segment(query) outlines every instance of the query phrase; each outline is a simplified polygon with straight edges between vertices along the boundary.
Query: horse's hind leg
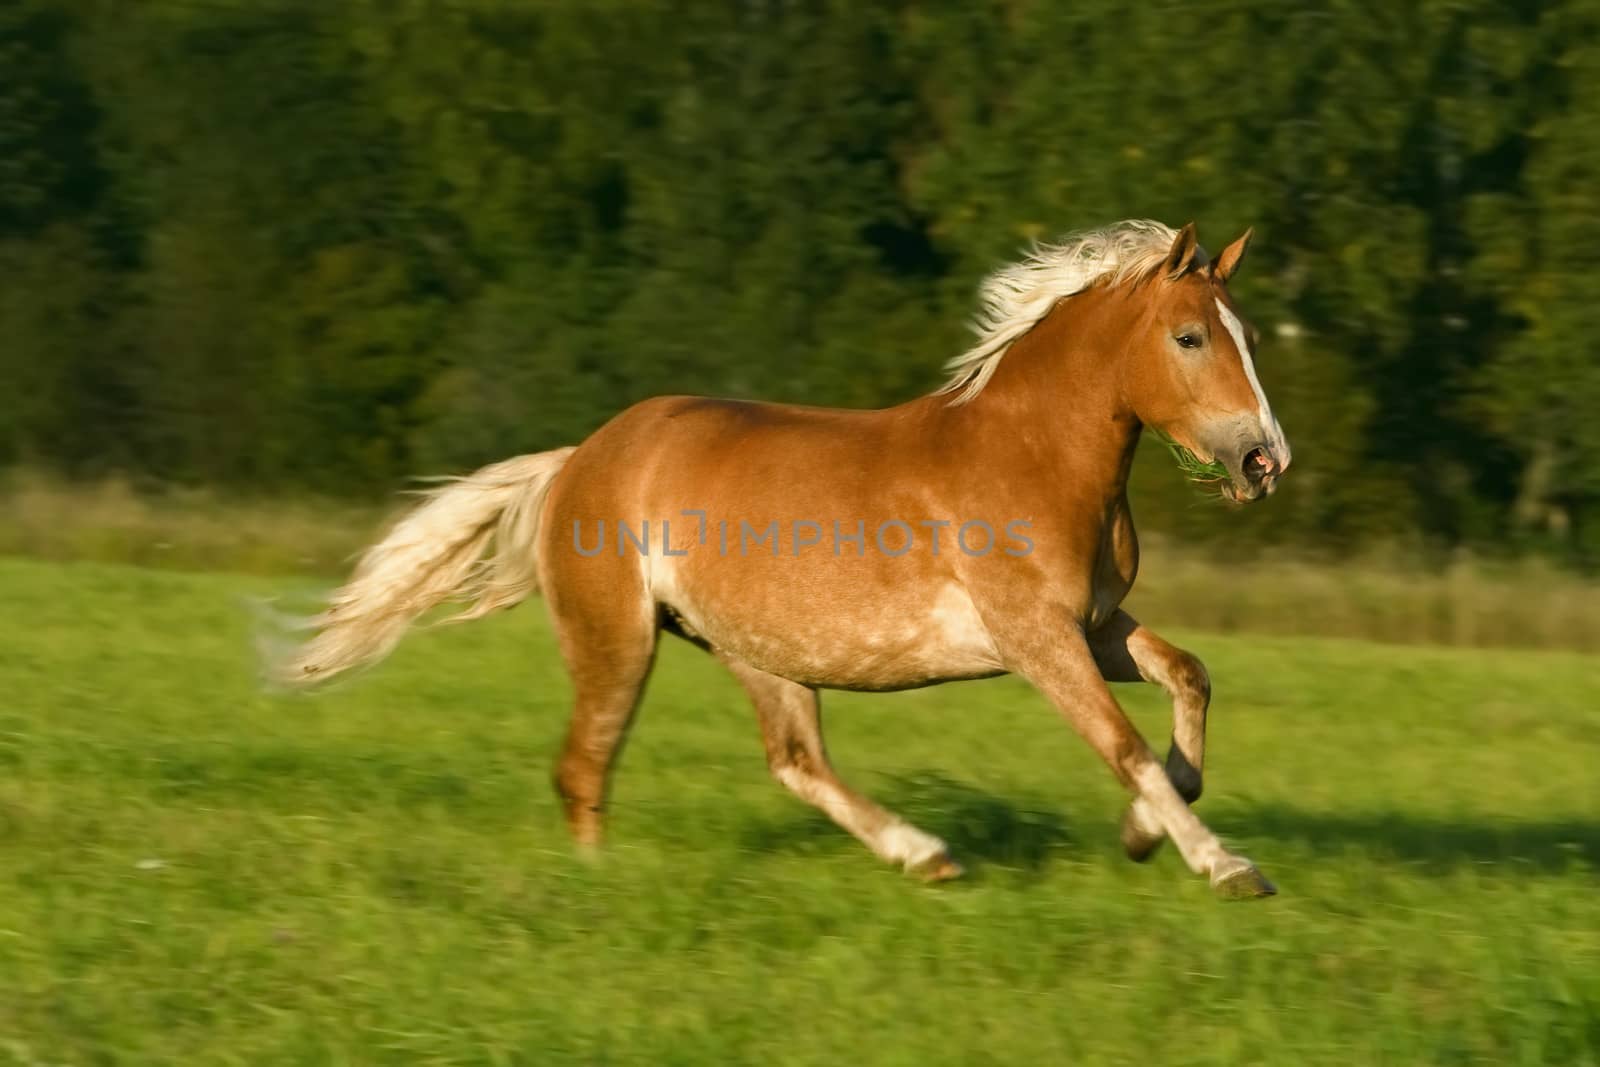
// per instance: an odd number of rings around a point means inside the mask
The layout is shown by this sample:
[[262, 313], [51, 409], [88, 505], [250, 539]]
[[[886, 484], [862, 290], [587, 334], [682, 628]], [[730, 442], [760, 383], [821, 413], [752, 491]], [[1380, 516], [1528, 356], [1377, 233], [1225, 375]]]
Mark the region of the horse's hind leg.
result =
[[945, 843], [906, 822], [843, 784], [828, 761], [821, 730], [819, 697], [815, 689], [760, 671], [738, 660], [723, 658], [753, 701], [758, 713], [770, 770], [777, 779], [800, 798], [817, 807], [883, 859], [931, 881], [959, 876], [961, 868], [949, 858]]
[[633, 598], [608, 597], [585, 612], [569, 598], [552, 598], [552, 608], [563, 655], [574, 686], [576, 704], [553, 780], [571, 832], [578, 845], [592, 848], [600, 843], [610, 772], [622, 746], [653, 663], [658, 629], [653, 607], [644, 596], [642, 584]]
[[[1173, 732], [1165, 766], [1168, 777], [1184, 801], [1193, 804], [1201, 795], [1207, 713], [1211, 695], [1208, 675], [1200, 659], [1162, 639], [1121, 610], [1089, 637], [1091, 650], [1104, 679], [1113, 682], [1149, 681], [1165, 690], [1173, 701]], [[1123, 819], [1122, 840], [1127, 855], [1139, 862], [1149, 858], [1166, 836], [1159, 819], [1146, 801], [1136, 797]]]

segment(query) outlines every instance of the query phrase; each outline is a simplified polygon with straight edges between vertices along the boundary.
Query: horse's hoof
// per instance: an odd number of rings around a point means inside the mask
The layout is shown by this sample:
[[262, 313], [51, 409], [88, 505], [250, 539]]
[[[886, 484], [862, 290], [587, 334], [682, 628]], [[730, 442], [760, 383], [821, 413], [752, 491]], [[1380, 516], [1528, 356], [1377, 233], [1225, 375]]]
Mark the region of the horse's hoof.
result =
[[1162, 833], [1152, 833], [1143, 827], [1136, 816], [1134, 809], [1130, 806], [1125, 813], [1121, 826], [1121, 842], [1127, 857], [1135, 862], [1142, 863], [1151, 858], [1159, 848], [1166, 836]]
[[964, 868], [945, 853], [938, 853], [928, 859], [907, 868], [907, 872], [927, 883], [938, 883], [958, 879], [965, 873]]
[[1222, 865], [1212, 874], [1211, 885], [1218, 896], [1227, 900], [1240, 900], [1253, 899], [1275, 895], [1277, 889], [1253, 864], [1241, 858], [1233, 858], [1231, 862]]

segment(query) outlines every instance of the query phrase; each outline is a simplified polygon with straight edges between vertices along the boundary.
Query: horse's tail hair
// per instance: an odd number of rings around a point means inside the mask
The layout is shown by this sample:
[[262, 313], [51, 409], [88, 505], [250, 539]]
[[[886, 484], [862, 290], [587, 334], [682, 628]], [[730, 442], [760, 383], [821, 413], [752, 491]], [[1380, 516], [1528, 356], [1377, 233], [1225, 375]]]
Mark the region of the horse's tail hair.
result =
[[448, 600], [470, 603], [447, 621], [466, 621], [518, 603], [539, 591], [534, 555], [541, 511], [553, 479], [575, 449], [567, 448], [510, 458], [448, 482], [424, 494], [424, 502], [400, 519], [384, 538], [362, 555], [349, 581], [331, 596], [324, 610], [308, 622], [315, 635], [268, 669], [274, 680], [286, 686], [308, 688], [353, 668], [371, 665], [389, 653], [418, 615]]

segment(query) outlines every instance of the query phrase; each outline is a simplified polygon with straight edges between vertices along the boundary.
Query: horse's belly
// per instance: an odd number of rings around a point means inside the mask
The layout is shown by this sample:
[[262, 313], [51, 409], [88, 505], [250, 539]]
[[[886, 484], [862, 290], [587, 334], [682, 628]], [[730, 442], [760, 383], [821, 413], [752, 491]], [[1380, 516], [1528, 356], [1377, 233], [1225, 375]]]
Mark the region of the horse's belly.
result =
[[887, 690], [914, 688], [942, 681], [992, 676], [1005, 671], [994, 643], [970, 599], [960, 587], [951, 582], [929, 597], [904, 594], [873, 602], [815, 596], [787, 606], [768, 602], [767, 610], [751, 611], [749, 605], [718, 605], [677, 587], [657, 591], [662, 601], [692, 634], [702, 638], [718, 651], [773, 674], [812, 686], [846, 689]]

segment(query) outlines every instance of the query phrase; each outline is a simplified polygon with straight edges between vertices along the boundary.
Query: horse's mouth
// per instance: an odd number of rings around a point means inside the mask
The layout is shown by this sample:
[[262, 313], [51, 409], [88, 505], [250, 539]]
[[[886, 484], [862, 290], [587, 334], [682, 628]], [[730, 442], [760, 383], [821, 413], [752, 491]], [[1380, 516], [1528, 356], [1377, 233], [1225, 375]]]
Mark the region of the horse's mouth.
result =
[[1278, 477], [1281, 471], [1273, 456], [1265, 446], [1256, 446], [1245, 452], [1241, 458], [1238, 478], [1234, 479], [1232, 484], [1225, 487], [1226, 494], [1233, 500], [1241, 503], [1256, 500], [1272, 494], [1276, 490]]
[[1224, 499], [1240, 504], [1257, 500], [1275, 492], [1279, 480], [1289, 465], [1289, 455], [1286, 443], [1253, 433], [1255, 426], [1224, 425], [1219, 433], [1211, 434], [1212, 440], [1222, 439], [1214, 445], [1202, 434], [1193, 446], [1175, 433], [1163, 435], [1181, 468], [1193, 480], [1211, 486]]

